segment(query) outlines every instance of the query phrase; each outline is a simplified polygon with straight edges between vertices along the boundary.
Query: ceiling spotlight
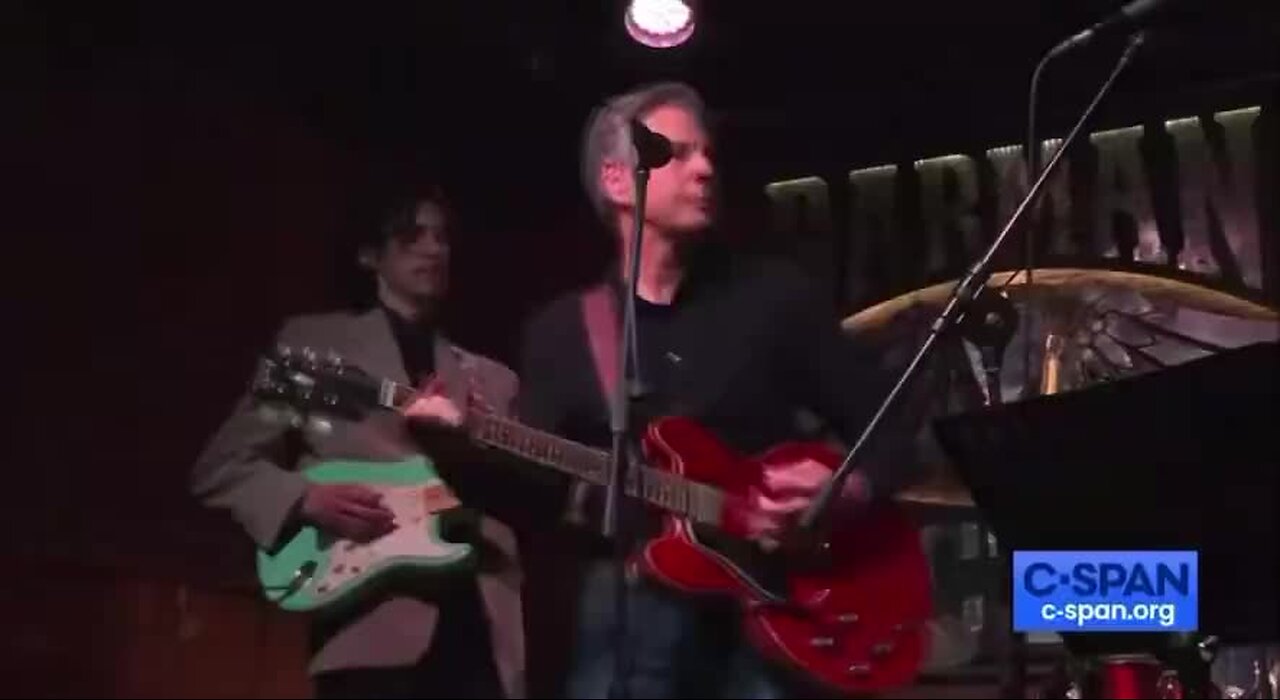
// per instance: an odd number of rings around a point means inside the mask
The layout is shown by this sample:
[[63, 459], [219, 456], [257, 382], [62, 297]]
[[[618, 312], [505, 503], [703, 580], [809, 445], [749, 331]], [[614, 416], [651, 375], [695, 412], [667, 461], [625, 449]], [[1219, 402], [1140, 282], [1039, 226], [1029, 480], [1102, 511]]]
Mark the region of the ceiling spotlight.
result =
[[655, 48], [668, 48], [681, 44], [693, 34], [695, 27], [694, 14], [689, 0], [630, 0], [629, 4], [624, 16], [624, 24], [631, 37], [642, 44]]

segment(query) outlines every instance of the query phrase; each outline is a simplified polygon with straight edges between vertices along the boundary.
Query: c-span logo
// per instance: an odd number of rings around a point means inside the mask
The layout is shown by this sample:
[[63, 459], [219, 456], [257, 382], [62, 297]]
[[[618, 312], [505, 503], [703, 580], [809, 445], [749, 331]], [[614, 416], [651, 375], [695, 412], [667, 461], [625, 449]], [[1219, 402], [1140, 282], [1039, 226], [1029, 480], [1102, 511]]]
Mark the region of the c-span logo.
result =
[[1198, 552], [1192, 551], [1013, 551], [1013, 625], [1016, 632], [1047, 631], [1064, 632], [1124, 631], [1145, 632], [1195, 631], [1198, 623]]

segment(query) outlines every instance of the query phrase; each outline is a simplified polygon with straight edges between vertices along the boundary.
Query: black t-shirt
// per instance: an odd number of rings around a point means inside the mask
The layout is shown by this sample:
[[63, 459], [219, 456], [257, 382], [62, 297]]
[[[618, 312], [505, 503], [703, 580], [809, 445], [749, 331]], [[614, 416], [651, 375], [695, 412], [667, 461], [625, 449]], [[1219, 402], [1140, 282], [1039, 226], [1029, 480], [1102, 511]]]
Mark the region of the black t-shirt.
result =
[[407, 319], [384, 305], [383, 310], [387, 316], [405, 366], [405, 370], [410, 383], [416, 386], [435, 371], [435, 356], [434, 352], [436, 331], [429, 323]]
[[667, 407], [672, 400], [673, 388], [671, 384], [677, 373], [679, 357], [673, 350], [671, 328], [678, 309], [673, 305], [654, 304], [637, 296], [635, 300], [637, 325], [637, 352], [639, 359], [641, 384], [643, 393], [635, 409], [636, 414], [634, 422], [639, 425], [667, 412]]

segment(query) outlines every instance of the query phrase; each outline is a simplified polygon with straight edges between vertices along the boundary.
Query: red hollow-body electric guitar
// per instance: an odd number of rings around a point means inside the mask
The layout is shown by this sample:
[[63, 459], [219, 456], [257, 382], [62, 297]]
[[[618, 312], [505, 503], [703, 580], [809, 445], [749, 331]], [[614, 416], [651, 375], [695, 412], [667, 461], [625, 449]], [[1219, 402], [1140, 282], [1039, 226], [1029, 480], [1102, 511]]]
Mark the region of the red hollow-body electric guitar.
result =
[[[852, 517], [833, 516], [817, 546], [764, 548], [742, 536], [750, 495], [768, 466], [811, 460], [834, 469], [842, 456], [817, 443], [789, 443], [752, 457], [736, 454], [694, 421], [672, 417], [652, 422], [641, 439], [647, 464], [632, 470], [625, 493], [663, 511], [664, 530], [639, 546], [634, 562], [646, 575], [687, 594], [727, 596], [739, 601], [749, 639], [768, 660], [797, 671], [827, 688], [849, 693], [873, 692], [909, 684], [919, 671], [929, 644], [927, 622], [932, 613], [929, 569], [916, 525], [895, 504], [878, 504]], [[287, 401], [299, 408], [333, 409], [349, 403], [393, 409], [403, 407], [419, 393], [415, 388], [372, 377], [335, 357], [284, 351], [266, 360], [258, 395]], [[608, 481], [610, 454], [483, 411], [468, 410], [462, 426], [469, 440], [604, 488]]]
[[686, 593], [733, 596], [742, 605], [745, 627], [752, 643], [769, 659], [799, 671], [822, 684], [846, 692], [872, 692], [905, 685], [914, 679], [928, 650], [927, 621], [932, 613], [930, 574], [917, 526], [893, 504], [879, 504], [852, 518], [831, 523], [818, 550], [788, 548], [786, 544], [770, 552], [738, 536], [743, 503], [766, 467], [812, 460], [834, 470], [842, 458], [822, 444], [788, 443], [751, 458], [733, 453], [696, 423], [680, 418], [664, 418], [649, 425], [642, 442], [652, 469], [679, 478], [687, 490], [709, 492], [713, 487], [718, 496], [702, 495], [701, 507], [667, 511], [662, 534], [642, 544], [636, 561], [649, 576]]

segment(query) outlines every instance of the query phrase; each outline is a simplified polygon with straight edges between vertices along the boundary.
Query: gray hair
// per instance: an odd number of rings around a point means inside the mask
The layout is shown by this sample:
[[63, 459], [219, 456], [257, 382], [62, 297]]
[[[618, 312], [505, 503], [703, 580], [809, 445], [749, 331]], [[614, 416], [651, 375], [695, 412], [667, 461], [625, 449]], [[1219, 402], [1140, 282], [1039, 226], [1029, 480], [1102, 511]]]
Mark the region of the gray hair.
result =
[[610, 209], [610, 203], [600, 182], [601, 169], [606, 161], [617, 161], [630, 166], [634, 164], [636, 155], [630, 141], [629, 130], [630, 119], [641, 119], [659, 107], [678, 106], [692, 113], [703, 127], [707, 128], [705, 103], [695, 89], [683, 83], [675, 82], [662, 82], [643, 86], [613, 97], [594, 110], [588, 121], [584, 132], [580, 160], [582, 182], [597, 213], [606, 219]]

